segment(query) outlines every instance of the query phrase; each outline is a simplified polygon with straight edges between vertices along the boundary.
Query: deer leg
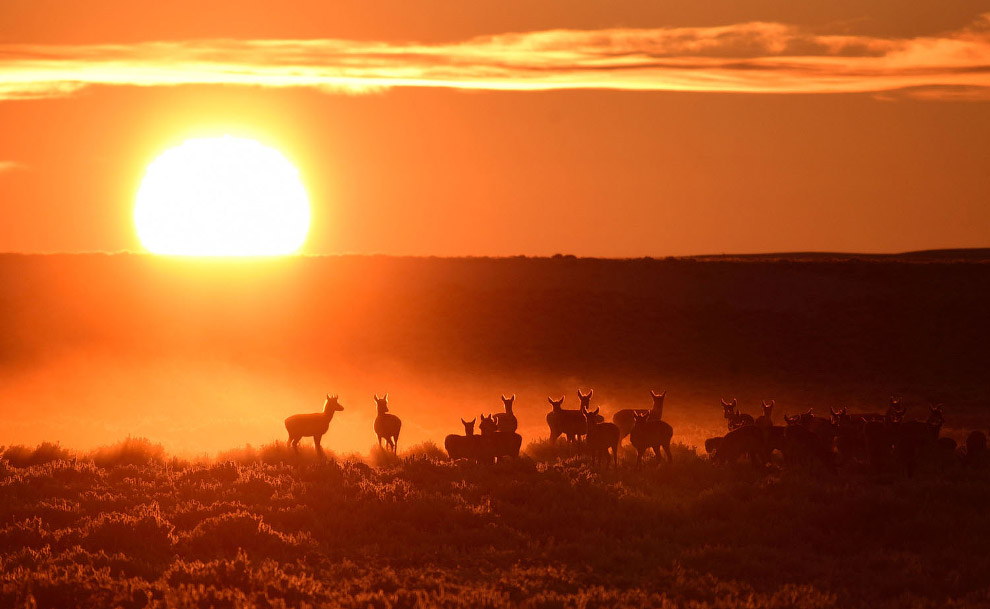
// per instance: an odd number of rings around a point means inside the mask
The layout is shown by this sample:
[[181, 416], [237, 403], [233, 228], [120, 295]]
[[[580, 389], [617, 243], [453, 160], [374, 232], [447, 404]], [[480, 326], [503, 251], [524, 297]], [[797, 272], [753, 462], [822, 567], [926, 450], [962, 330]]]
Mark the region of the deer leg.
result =
[[[672, 463], [672, 454], [671, 449], [669, 443], [664, 443], [663, 446], [667, 459], [668, 463]], [[659, 453], [658, 456], [659, 458]]]
[[322, 435], [323, 434], [318, 434], [320, 435], [314, 435], [314, 443], [316, 450], [318, 453], [322, 453], [321, 441]]

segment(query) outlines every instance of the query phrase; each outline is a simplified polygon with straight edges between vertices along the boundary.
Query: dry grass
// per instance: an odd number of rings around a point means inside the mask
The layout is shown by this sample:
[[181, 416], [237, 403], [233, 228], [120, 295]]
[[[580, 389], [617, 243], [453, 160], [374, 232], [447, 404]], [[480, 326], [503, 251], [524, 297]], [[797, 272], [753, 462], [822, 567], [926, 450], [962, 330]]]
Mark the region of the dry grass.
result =
[[7, 607], [664, 607], [985, 607], [990, 600], [990, 547], [985, 505], [990, 492], [988, 473], [953, 469], [924, 473], [914, 480], [853, 475], [832, 476], [797, 470], [762, 473], [745, 466], [717, 468], [684, 447], [675, 447], [674, 463], [599, 472], [562, 448], [533, 443], [521, 459], [489, 467], [439, 460], [436, 446], [413, 447], [398, 457], [372, 455], [376, 467], [346, 458], [320, 460], [311, 451], [294, 455], [281, 444], [231, 452], [214, 461], [192, 462], [170, 458], [154, 445], [130, 439], [116, 447], [78, 456], [52, 445], [6, 448], [0, 461], [0, 606]]

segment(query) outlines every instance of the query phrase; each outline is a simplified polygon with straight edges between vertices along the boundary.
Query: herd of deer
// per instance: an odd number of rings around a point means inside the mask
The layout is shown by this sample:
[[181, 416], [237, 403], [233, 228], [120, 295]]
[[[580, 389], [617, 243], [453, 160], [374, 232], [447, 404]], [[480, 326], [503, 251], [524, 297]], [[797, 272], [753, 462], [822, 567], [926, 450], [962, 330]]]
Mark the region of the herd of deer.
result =
[[[976, 466], [982, 463], [987, 453], [987, 437], [982, 431], [971, 432], [964, 447], [958, 447], [953, 439], [939, 436], [944, 420], [942, 406], [930, 406], [927, 419], [905, 421], [906, 408], [892, 396], [886, 413], [849, 413], [846, 408], [832, 409], [828, 419], [816, 417], [811, 408], [804, 414], [784, 417], [786, 425], [775, 425], [773, 419], [774, 401], [762, 402], [762, 414], [755, 418], [739, 411], [736, 399], [721, 402], [728, 429], [727, 435], [706, 439], [705, 448], [715, 463], [733, 462], [746, 455], [757, 468], [769, 465], [774, 450], [781, 453], [786, 464], [821, 465], [833, 472], [841, 462], [864, 461], [881, 471], [898, 465], [912, 477], [922, 459], [959, 459], [964, 466]], [[545, 416], [553, 444], [563, 435], [569, 444], [586, 447], [595, 465], [618, 466], [618, 452], [622, 439], [628, 436], [637, 453], [637, 468], [651, 448], [659, 461], [662, 448], [668, 462], [672, 461], [670, 444], [674, 429], [661, 418], [666, 391], [659, 394], [651, 390], [653, 405], [648, 409], [621, 409], [614, 414], [611, 422], [605, 422], [599, 408], [591, 409], [590, 402], [594, 392], [583, 393], [578, 389], [579, 409], [563, 409], [564, 395], [558, 399], [548, 398], [552, 410]], [[468, 422], [461, 418], [465, 434], [450, 434], [445, 439], [444, 446], [451, 460], [465, 459], [488, 463], [519, 455], [523, 438], [517, 433], [518, 422], [513, 412], [514, 394], [510, 397], [501, 396], [504, 412], [480, 416], [479, 435], [474, 432], [477, 417]], [[290, 415], [285, 421], [290, 445], [295, 449], [302, 437], [313, 437], [317, 450], [321, 452], [321, 440], [336, 412], [343, 410], [336, 395], [327, 395], [323, 413]], [[400, 418], [388, 411], [388, 393], [383, 397], [374, 396], [378, 413], [373, 426], [381, 447], [396, 453], [401, 424]]]
[[942, 405], [930, 405], [926, 420], [904, 420], [906, 412], [899, 399], [892, 396], [886, 413], [850, 413], [846, 408], [832, 409], [828, 419], [816, 417], [811, 408], [803, 414], [785, 417], [785, 426], [773, 425], [774, 401], [762, 402], [763, 413], [755, 419], [750, 415], [739, 412], [736, 400], [729, 402], [722, 401], [723, 414], [729, 431], [725, 436], [707, 439], [704, 446], [715, 462], [731, 462], [747, 455], [755, 467], [763, 467], [770, 462], [773, 451], [779, 451], [788, 463], [818, 464], [834, 472], [840, 464], [857, 461], [867, 463], [878, 472], [900, 467], [910, 478], [925, 459], [946, 463], [957, 459], [966, 467], [980, 466], [987, 455], [987, 436], [981, 430], [969, 433], [965, 446], [958, 448], [955, 439], [939, 436], [944, 420]]

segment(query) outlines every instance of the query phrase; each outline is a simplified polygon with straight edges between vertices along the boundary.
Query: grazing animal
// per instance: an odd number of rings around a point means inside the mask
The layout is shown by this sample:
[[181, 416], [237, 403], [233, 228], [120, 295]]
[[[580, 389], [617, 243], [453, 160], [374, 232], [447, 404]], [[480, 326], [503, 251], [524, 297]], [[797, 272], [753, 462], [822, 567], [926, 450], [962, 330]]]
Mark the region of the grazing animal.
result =
[[775, 401], [771, 400], [771, 402], [761, 401], [762, 404], [763, 414], [756, 418], [755, 424], [767, 427], [773, 426], [772, 417], [772, 413]]
[[801, 422], [801, 416], [790, 417], [784, 416], [788, 424], [784, 429], [782, 452], [786, 461], [791, 464], [811, 465], [817, 463], [824, 465], [830, 471], [835, 472], [835, 465], [830, 445], [823, 442], [820, 436]]
[[658, 461], [660, 457], [660, 449], [663, 448], [669, 464], [673, 461], [670, 446], [673, 430], [669, 424], [661, 420], [651, 419], [649, 413], [637, 415], [630, 435], [630, 441], [637, 450], [637, 468], [641, 465], [643, 458], [648, 450], [652, 448]]
[[328, 431], [329, 425], [335, 413], [343, 410], [337, 395], [331, 396], [327, 394], [323, 412], [319, 413], [296, 414], [285, 419], [284, 424], [289, 435], [289, 442], [293, 449], [298, 450], [298, 443], [304, 437], [313, 436], [316, 450], [322, 454], [321, 437]]
[[739, 413], [737, 406], [737, 400], [734, 398], [730, 404], [723, 399], [721, 400], [724, 418], [727, 420], [728, 428], [730, 432], [742, 426], [754, 424], [754, 420], [752, 416], [744, 413]]
[[582, 404], [581, 409], [587, 420], [587, 445], [594, 465], [599, 464], [603, 459], [607, 468], [609, 457], [609, 450], [611, 450], [613, 464], [617, 469], [618, 450], [621, 439], [619, 427], [613, 423], [602, 422], [598, 407], [595, 411], [590, 411]]
[[513, 394], [509, 399], [502, 395], [500, 396], [503, 403], [504, 413], [496, 413], [494, 417], [497, 424], [497, 430], [501, 432], [513, 433], [516, 432], [518, 425], [517, 419], [513, 413], [513, 403], [516, 396]]
[[561, 407], [564, 397], [563, 395], [558, 401], [548, 397], [553, 410], [547, 414], [546, 418], [550, 431], [550, 441], [555, 442], [563, 434], [571, 444], [587, 434], [587, 420], [580, 410], [565, 409]]
[[770, 460], [770, 452], [767, 445], [767, 429], [754, 425], [743, 425], [729, 432], [718, 445], [713, 456], [715, 463], [728, 463], [737, 461], [742, 455], [748, 455], [754, 467], [763, 468]]
[[620, 441], [630, 433], [635, 423], [636, 414], [649, 414], [652, 420], [661, 420], [664, 400], [667, 391], [658, 394], [651, 389], [651, 395], [653, 399], [653, 405], [652, 409], [622, 409], [613, 414], [612, 422], [617, 425], [620, 431]]
[[706, 439], [704, 444], [706, 452], [711, 458], [719, 447], [724, 439], [721, 435], [716, 437]]
[[965, 452], [962, 458], [963, 467], [981, 468], [984, 464], [987, 451], [987, 436], [981, 431], [975, 430], [969, 434], [966, 441]]
[[474, 435], [474, 426], [477, 419], [468, 422], [461, 419], [465, 431], [465, 435], [451, 434], [446, 436], [444, 444], [450, 460], [465, 459], [478, 459], [480, 455], [480, 436]]
[[385, 447], [392, 449], [393, 453], [397, 453], [397, 443], [401, 427], [401, 420], [395, 415], [389, 413], [387, 399], [389, 393], [385, 393], [384, 397], [380, 398], [375, 393], [374, 397], [377, 409], [377, 414], [374, 424], [374, 430], [378, 437], [380, 448], [382, 445], [384, 439], [386, 443]]
[[499, 431], [497, 422], [495, 417], [482, 415], [480, 424], [481, 440], [478, 458], [479, 461], [490, 463], [494, 461], [500, 461], [505, 457], [518, 457], [520, 451], [522, 439], [520, 435], [514, 432]]

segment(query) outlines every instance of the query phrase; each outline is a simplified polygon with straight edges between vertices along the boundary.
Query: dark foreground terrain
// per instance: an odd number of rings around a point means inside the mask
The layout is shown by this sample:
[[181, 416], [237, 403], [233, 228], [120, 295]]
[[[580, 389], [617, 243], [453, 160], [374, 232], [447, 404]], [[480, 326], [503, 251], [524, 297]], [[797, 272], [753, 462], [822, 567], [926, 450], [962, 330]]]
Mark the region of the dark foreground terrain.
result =
[[546, 445], [530, 446], [530, 457], [492, 466], [442, 461], [436, 448], [423, 445], [400, 460], [375, 467], [350, 459], [317, 459], [311, 450], [296, 457], [279, 445], [229, 453], [214, 461], [192, 462], [169, 458], [160, 447], [134, 440], [79, 456], [52, 445], [7, 448], [0, 460], [0, 607], [178, 607], [750, 607], [986, 607], [990, 602], [990, 521], [987, 516], [990, 474], [950, 465], [943, 470], [928, 469], [913, 479], [848, 472], [837, 475], [799, 468], [761, 472], [747, 465], [717, 467], [683, 447], [675, 447], [673, 463], [599, 473], [578, 457], [562, 457]]

